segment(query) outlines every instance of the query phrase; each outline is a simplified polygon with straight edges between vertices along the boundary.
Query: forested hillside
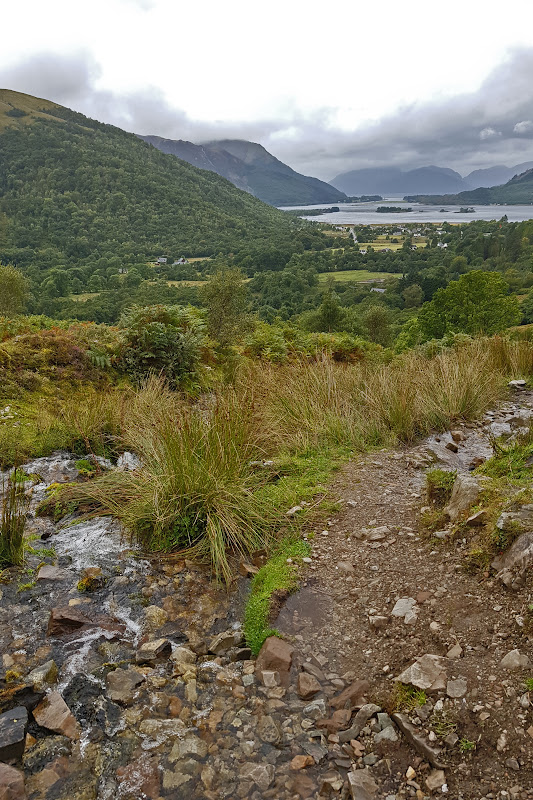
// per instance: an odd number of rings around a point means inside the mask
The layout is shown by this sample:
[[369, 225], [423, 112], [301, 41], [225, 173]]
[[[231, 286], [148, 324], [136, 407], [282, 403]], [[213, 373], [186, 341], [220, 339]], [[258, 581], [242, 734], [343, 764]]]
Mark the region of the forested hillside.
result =
[[436, 205], [447, 204], [469, 205], [474, 204], [533, 204], [533, 169], [528, 169], [524, 173], [515, 176], [503, 185], [490, 188], [480, 188], [451, 195], [410, 195], [405, 198], [412, 202], [422, 202]]
[[172, 256], [191, 255], [198, 256], [249, 248], [282, 246], [291, 240], [291, 247], [299, 248], [292, 238], [295, 226], [304, 227], [214, 174], [196, 168], [162, 153], [130, 134], [43, 100], [4, 90], [0, 94], [0, 260], [22, 266], [69, 267], [94, 264], [102, 259], [119, 259], [119, 263], [131, 264], [164, 254]]

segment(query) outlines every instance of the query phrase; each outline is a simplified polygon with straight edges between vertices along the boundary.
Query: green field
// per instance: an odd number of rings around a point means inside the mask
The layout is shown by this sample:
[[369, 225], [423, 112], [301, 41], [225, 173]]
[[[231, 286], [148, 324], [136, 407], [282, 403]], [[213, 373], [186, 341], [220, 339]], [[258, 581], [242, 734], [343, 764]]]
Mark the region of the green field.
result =
[[369, 281], [380, 281], [385, 279], [394, 277], [399, 278], [401, 274], [397, 273], [377, 272], [372, 272], [365, 270], [348, 270], [344, 271], [340, 271], [320, 273], [319, 276], [319, 282], [323, 283], [327, 281], [330, 276], [339, 282], [355, 282], [357, 283]]

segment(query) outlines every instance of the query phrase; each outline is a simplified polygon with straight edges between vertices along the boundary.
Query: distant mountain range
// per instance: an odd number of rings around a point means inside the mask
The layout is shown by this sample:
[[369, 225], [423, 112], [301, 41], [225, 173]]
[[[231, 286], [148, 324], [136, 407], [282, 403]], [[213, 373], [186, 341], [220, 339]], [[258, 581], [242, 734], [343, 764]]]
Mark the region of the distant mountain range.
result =
[[533, 162], [527, 162], [511, 167], [501, 165], [485, 169], [475, 170], [464, 177], [454, 170], [435, 166], [429, 166], [407, 171], [392, 167], [383, 167], [354, 170], [340, 174], [331, 181], [332, 185], [349, 195], [362, 194], [377, 194], [392, 196], [434, 195], [455, 194], [483, 187], [494, 187], [505, 183], [515, 176], [523, 173], [527, 170], [533, 168]]
[[533, 167], [516, 176], [503, 185], [479, 188], [454, 194], [428, 195], [419, 194], [415, 195], [408, 195], [404, 198], [411, 202], [421, 202], [436, 205], [454, 204], [464, 206], [468, 205], [505, 204], [533, 204]]
[[167, 139], [154, 135], [138, 136], [163, 152], [172, 155], [197, 167], [214, 172], [226, 178], [239, 188], [274, 206], [328, 203], [345, 200], [346, 196], [342, 191], [319, 179], [302, 175], [277, 159], [259, 144], [242, 140], [222, 140], [200, 145], [188, 141]]

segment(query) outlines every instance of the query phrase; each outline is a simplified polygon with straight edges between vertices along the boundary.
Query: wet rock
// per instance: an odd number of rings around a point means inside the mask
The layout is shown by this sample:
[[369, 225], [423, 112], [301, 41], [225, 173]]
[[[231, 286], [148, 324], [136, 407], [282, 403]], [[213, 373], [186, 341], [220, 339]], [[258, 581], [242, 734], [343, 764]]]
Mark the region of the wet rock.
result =
[[161, 742], [169, 738], [181, 738], [186, 730], [186, 727], [183, 721], [179, 719], [144, 719], [139, 726], [140, 733], [154, 740]]
[[35, 689], [43, 689], [46, 685], [54, 683], [57, 681], [58, 673], [58, 668], [53, 659], [32, 670], [27, 677], [27, 682], [32, 684]]
[[371, 775], [369, 770], [365, 769], [359, 769], [348, 773], [347, 777], [351, 800], [374, 800], [377, 796], [379, 788]]
[[405, 714], [397, 713], [393, 713], [392, 718], [413, 748], [436, 769], [442, 769], [444, 766], [441, 761], [441, 749], [431, 746], [417, 728], [413, 725]]
[[414, 624], [416, 621], [418, 612], [418, 608], [415, 599], [410, 597], [404, 597], [399, 599], [398, 599], [393, 608], [391, 614], [396, 617], [403, 618], [405, 624]]
[[169, 755], [169, 761], [173, 763], [184, 758], [193, 756], [202, 759], [208, 754], [208, 745], [201, 739], [197, 736], [192, 735], [188, 735], [182, 740], [180, 740], [175, 743]]
[[420, 657], [409, 667], [400, 674], [396, 679], [399, 683], [412, 684], [418, 688], [425, 690], [429, 692], [434, 692], [445, 689], [447, 682], [447, 673], [449, 664], [448, 659], [436, 655], [426, 654]]
[[168, 658], [172, 652], [172, 644], [166, 639], [164, 638], [146, 642], [140, 646], [136, 653], [136, 662], [139, 664], [154, 664], [159, 659]]
[[0, 800], [26, 800], [27, 796], [25, 789], [23, 773], [16, 769], [3, 763], [0, 763]]
[[21, 683], [0, 692], [0, 714], [18, 706], [23, 706], [30, 712], [43, 698], [45, 693], [41, 690], [36, 690], [30, 683]]
[[152, 632], [163, 626], [169, 619], [167, 612], [158, 606], [153, 605], [146, 607], [144, 615], [144, 623], [145, 629]]
[[443, 511], [452, 522], [456, 522], [464, 512], [476, 503], [480, 492], [480, 486], [477, 480], [471, 476], [459, 475], [454, 484], [450, 501]]
[[257, 728], [257, 733], [262, 741], [271, 744], [277, 744], [281, 739], [281, 731], [276, 721], [270, 715], [266, 715], [260, 718]]
[[500, 437], [507, 437], [511, 435], [512, 431], [510, 424], [506, 422], [492, 422], [489, 426], [489, 430], [492, 435], [497, 438]]
[[51, 692], [33, 711], [33, 715], [36, 721], [40, 726], [59, 734], [74, 740], [79, 738], [81, 732], [78, 724], [74, 716], [61, 696], [58, 692]]
[[317, 679], [312, 675], [302, 671], [298, 676], [297, 683], [297, 691], [300, 698], [306, 700], [311, 698], [319, 692], [321, 691], [321, 687]]
[[242, 641], [242, 632], [239, 630], [229, 630], [219, 634], [213, 639], [212, 639], [208, 647], [209, 652], [218, 655], [224, 655], [232, 648], [239, 645]]
[[275, 773], [275, 767], [270, 764], [264, 764], [250, 762], [244, 764], [240, 770], [240, 777], [245, 780], [250, 780], [263, 792], [267, 791], [274, 779]]
[[452, 430], [454, 431], [450, 431], [450, 433], [452, 440], [456, 443], [458, 443], [464, 440], [465, 438], [464, 434], [459, 430]]
[[426, 786], [432, 791], [436, 791], [441, 790], [446, 783], [446, 778], [445, 774], [443, 770], [432, 770], [425, 780]]
[[458, 448], [457, 444], [453, 441], [451, 442], [446, 443], [445, 448], [452, 452], [453, 453], [457, 453], [459, 448]]
[[361, 700], [368, 691], [371, 685], [365, 680], [357, 680], [341, 692], [338, 696], [333, 698], [330, 702], [331, 708], [338, 709], [343, 708], [349, 705], [350, 707], [356, 705], [357, 702]]
[[85, 625], [91, 624], [91, 620], [81, 612], [72, 607], [59, 607], [51, 609], [47, 631], [47, 636], [56, 637], [65, 636], [81, 628]]
[[448, 680], [446, 688], [446, 694], [451, 698], [460, 698], [465, 696], [467, 692], [467, 682], [464, 678], [460, 678], [455, 680]]
[[7, 761], [19, 759], [23, 754], [25, 747], [25, 739], [28, 722], [28, 713], [25, 707], [19, 706], [0, 715], [0, 761]]
[[81, 576], [80, 580], [77, 585], [78, 592], [96, 592], [104, 586], [105, 580], [101, 567], [88, 567], [83, 570]]
[[68, 571], [59, 567], [48, 565], [43, 565], [39, 570], [36, 580], [39, 581], [62, 581], [69, 577]]
[[513, 389], [518, 390], [526, 389], [525, 388], [527, 384], [528, 383], [524, 380], [520, 379], [515, 379], [517, 380], [513, 380], [509, 381], [508, 386]]
[[118, 788], [118, 797], [147, 798], [154, 800], [159, 797], [161, 782], [157, 757], [143, 754], [125, 767], [121, 767], [117, 770]]
[[145, 679], [144, 675], [132, 669], [117, 669], [107, 674], [106, 680], [109, 698], [115, 702], [125, 705], [132, 703], [137, 689], [142, 684]]
[[44, 483], [59, 483], [71, 481], [78, 477], [79, 472], [75, 466], [76, 456], [70, 453], [62, 451], [56, 451], [49, 456], [36, 459], [21, 466], [20, 469], [28, 475], [38, 475]]
[[527, 655], [520, 653], [519, 649], [514, 649], [505, 655], [500, 662], [500, 666], [508, 670], [516, 670], [525, 669], [530, 667], [530, 661]]
[[346, 731], [342, 731], [339, 735], [339, 740], [341, 743], [348, 742], [352, 739], [357, 739], [369, 719], [375, 714], [381, 711], [380, 707], [372, 703], [367, 703], [358, 711], [350, 728]]
[[313, 757], [309, 755], [297, 755], [291, 760], [290, 765], [291, 770], [297, 771], [307, 768], [305, 767], [313, 766], [315, 762]]
[[263, 670], [273, 670], [288, 675], [291, 667], [294, 648], [287, 642], [275, 636], [271, 636], [266, 639], [260, 651], [256, 661], [256, 674], [258, 678]]
[[316, 728], [325, 730], [330, 734], [334, 734], [341, 730], [345, 730], [348, 726], [350, 722], [352, 713], [350, 709], [339, 709], [334, 712], [330, 718], [322, 719], [318, 719], [316, 723]]

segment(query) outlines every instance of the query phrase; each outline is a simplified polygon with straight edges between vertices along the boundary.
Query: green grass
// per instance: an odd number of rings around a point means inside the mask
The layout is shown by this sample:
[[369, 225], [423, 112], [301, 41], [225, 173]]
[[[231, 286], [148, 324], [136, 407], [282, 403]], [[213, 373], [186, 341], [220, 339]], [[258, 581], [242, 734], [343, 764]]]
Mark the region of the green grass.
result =
[[381, 272], [372, 272], [365, 270], [348, 270], [344, 271], [339, 271], [319, 273], [319, 283], [326, 283], [329, 278], [333, 278], [339, 282], [353, 282], [357, 283], [374, 280], [378, 281], [389, 278], [397, 278], [401, 277], [400, 274]]
[[427, 696], [425, 691], [417, 688], [410, 684], [405, 684], [398, 681], [395, 685], [393, 699], [393, 706], [395, 711], [412, 711], [416, 708], [425, 705], [427, 701]]
[[0, 487], [3, 492], [3, 498], [0, 522], [0, 567], [13, 566], [20, 566], [24, 561], [24, 532], [26, 521], [26, 513], [29, 501], [25, 493], [24, 483], [8, 479], [7, 484]]
[[433, 469], [426, 472], [426, 479], [428, 500], [439, 507], [445, 506], [451, 496], [457, 473], [454, 471], [450, 471], [439, 469]]
[[[246, 606], [244, 618], [244, 633], [248, 645], [256, 656], [267, 637], [279, 634], [276, 630], [270, 627], [269, 620], [273, 595], [279, 592], [294, 592], [298, 589], [300, 566], [303, 558], [309, 555], [310, 547], [306, 542], [295, 538], [286, 538], [278, 544], [272, 556], [252, 580], [250, 595]], [[287, 564], [287, 558], [292, 560]]]

